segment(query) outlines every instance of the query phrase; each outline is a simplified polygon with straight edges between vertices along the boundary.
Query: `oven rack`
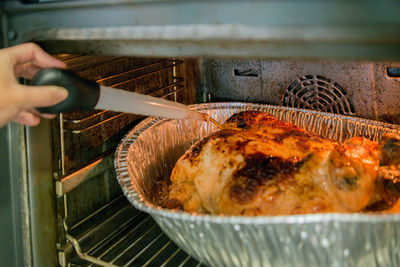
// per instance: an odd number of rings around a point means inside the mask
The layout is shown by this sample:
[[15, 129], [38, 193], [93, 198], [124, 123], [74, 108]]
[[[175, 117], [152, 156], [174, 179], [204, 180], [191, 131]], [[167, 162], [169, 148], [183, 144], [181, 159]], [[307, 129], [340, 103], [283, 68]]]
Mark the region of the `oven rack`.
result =
[[[93, 129], [110, 122], [111, 121], [128, 113], [118, 113], [106, 119], [102, 120], [101, 121], [85, 127], [76, 129], [66, 128], [63, 129], [64, 132], [70, 132], [74, 134], [79, 134]], [[164, 99], [174, 94], [178, 93], [183, 89], [183, 85], [176, 83], [174, 83], [159, 89], [157, 89], [156, 93], [151, 93], [147, 95], [163, 98], [165, 98]], [[77, 123], [85, 121], [101, 115], [106, 115], [112, 112], [115, 113], [112, 111], [105, 110], [94, 114], [91, 116], [83, 119], [78, 122], [74, 120], [69, 120], [63, 119], [63, 123], [68, 122]], [[157, 94], [158, 91], [168, 88], [172, 88], [170, 87], [176, 87], [180, 89], [175, 89], [172, 91], [162, 95]]]
[[[149, 88], [149, 90], [143, 93], [152, 96], [163, 98], [169, 98], [172, 96], [172, 100], [177, 101], [177, 94], [181, 92], [184, 88], [184, 79], [175, 75], [177, 66], [183, 64], [183, 61], [174, 59], [164, 59], [136, 68], [114, 75], [96, 80], [96, 82], [102, 85], [118, 88], [127, 83], [136, 81], [161, 72], [171, 70], [173, 73], [172, 82], [157, 88]], [[102, 110], [104, 111], [90, 112], [86, 116], [79, 118], [66, 118], [60, 116], [63, 125], [62, 130], [65, 132], [70, 132], [74, 134], [80, 134], [98, 127], [126, 114], [127, 113], [119, 113], [106, 110]]]
[[[88, 164], [92, 166], [92, 162], [114, 149], [125, 131], [144, 117], [140, 115], [106, 110], [92, 110], [94, 111], [63, 113], [59, 114], [56, 129], [58, 135], [55, 144], [59, 149], [59, 158], [53, 163], [59, 167], [56, 173], [57, 186], [56, 184], [58, 198], [63, 195], [58, 192], [68, 193], [62, 186], [66, 180], [76, 188], [82, 181], [90, 179], [94, 175], [82, 176], [93, 168], [83, 168]], [[77, 55], [62, 54], [57, 57], [67, 63], [69, 69], [88, 79], [95, 80], [98, 84], [111, 87], [175, 101], [184, 102], [186, 87], [186, 82], [183, 77], [183, 61], [175, 58], [156, 58], [148, 59], [128, 57]], [[102, 166], [104, 162], [100, 161], [97, 165]], [[72, 151], [82, 151], [76, 153]]]
[[202, 267], [205, 266], [189, 256], [168, 238], [149, 215], [137, 210], [128, 202], [124, 196], [120, 196], [91, 216], [82, 221], [69, 230], [67, 236], [68, 242], [65, 247], [59, 251], [59, 260], [62, 266], [67, 256], [70, 260], [71, 266], [164, 266], [173, 266]]

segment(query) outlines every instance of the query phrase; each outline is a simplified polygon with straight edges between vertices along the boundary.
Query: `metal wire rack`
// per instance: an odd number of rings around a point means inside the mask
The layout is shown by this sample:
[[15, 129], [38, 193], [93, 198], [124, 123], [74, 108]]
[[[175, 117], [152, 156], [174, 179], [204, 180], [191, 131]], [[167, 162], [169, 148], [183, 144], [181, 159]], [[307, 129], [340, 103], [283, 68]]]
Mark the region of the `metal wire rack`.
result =
[[[102, 85], [153, 96], [175, 101], [183, 101], [185, 94], [185, 83], [182, 72], [176, 70], [182, 68], [183, 61], [175, 59], [142, 59], [126, 57], [83, 56], [64, 55], [60, 58], [67, 62], [69, 68], [84, 77], [93, 80]], [[59, 125], [57, 129], [59, 136], [56, 146], [60, 147], [60, 160], [55, 163], [59, 165], [58, 177], [64, 177], [84, 167], [102, 154], [111, 152], [122, 137], [127, 128], [132, 126], [143, 117], [139, 115], [103, 110], [83, 112], [75, 112], [59, 115]]]
[[[121, 195], [85, 215], [74, 215], [74, 211], [81, 213], [84, 206], [81, 201], [87, 201], [87, 197], [99, 196], [97, 189], [91, 189], [87, 187], [79, 194], [74, 195], [74, 191], [103, 176], [112, 179], [114, 175], [106, 174], [113, 166], [113, 143], [110, 144], [109, 139], [119, 139], [112, 135], [120, 131], [119, 128], [106, 132], [114, 127], [124, 127], [140, 116], [134, 116], [124, 113], [103, 110], [97, 111], [61, 114], [59, 119], [60, 163], [60, 176], [56, 178], [56, 189], [61, 232], [63, 237], [59, 243], [59, 262], [61, 266], [199, 266], [202, 265], [189, 256], [172, 242], [161, 230], [150, 216], [137, 210]], [[150, 60], [128, 66], [135, 59], [112, 57], [99, 57], [64, 55], [62, 59], [70, 63], [71, 68], [77, 72], [90, 77], [97, 77], [96, 82], [102, 85], [164, 98], [175, 101], [179, 100], [184, 91], [184, 78], [180, 76], [176, 68], [184, 62], [174, 59], [158, 59]], [[67, 165], [71, 159], [76, 160], [79, 168], [73, 171]], [[96, 146], [90, 147], [90, 155], [83, 150], [92, 142], [97, 142]], [[92, 161], [82, 161], [86, 157], [91, 157], [92, 155], [99, 159]], [[81, 146], [81, 151], [73, 151]]]
[[[182, 61], [173, 59], [162, 60], [137, 68], [121, 73], [97, 80], [97, 83], [111, 87], [119, 88], [122, 85], [136, 80], [145, 78], [147, 76], [169, 69], [171, 69], [175, 75], [175, 67], [183, 63]], [[91, 130], [124, 115], [126, 113], [117, 113], [105, 110], [99, 111], [93, 114], [89, 113], [86, 117], [74, 119], [62, 119], [63, 124], [63, 131], [78, 134]], [[146, 94], [157, 97], [166, 98], [173, 96], [176, 100], [176, 94], [182, 91], [184, 78], [173, 76], [172, 82], [159, 88], [151, 88]], [[108, 113], [113, 115], [107, 117]], [[133, 77], [127, 79], [124, 77]], [[84, 123], [91, 122], [87, 125]], [[113, 83], [112, 81], [118, 81]]]
[[[76, 266], [192, 266], [204, 266], [189, 256], [172, 242], [161, 230], [149, 215], [136, 210], [125, 198], [121, 196], [105, 207], [76, 225], [70, 232], [67, 238], [74, 248], [78, 256], [71, 262]], [[112, 216], [108, 216], [111, 212]], [[89, 264], [83, 261], [90, 262]]]

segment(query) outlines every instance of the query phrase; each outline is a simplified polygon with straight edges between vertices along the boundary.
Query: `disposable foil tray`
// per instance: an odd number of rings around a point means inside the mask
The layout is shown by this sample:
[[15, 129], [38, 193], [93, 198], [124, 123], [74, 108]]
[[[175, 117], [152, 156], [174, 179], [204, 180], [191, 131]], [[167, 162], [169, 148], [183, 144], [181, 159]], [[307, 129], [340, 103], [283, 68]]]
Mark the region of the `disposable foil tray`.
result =
[[[150, 214], [168, 236], [179, 246], [196, 259], [211, 266], [400, 266], [400, 215], [396, 214], [349, 213], [343, 214], [336, 213], [283, 216], [267, 216], [251, 217], [204, 215], [173, 211], [159, 207], [154, 202], [154, 185], [158, 183], [160, 178], [169, 175], [178, 158], [196, 141], [217, 130], [213, 124], [194, 120], [170, 120], [151, 117], [143, 121], [125, 136], [117, 149], [115, 164], [118, 180], [126, 197], [138, 209]], [[358, 118], [313, 111], [274, 106], [243, 103], [212, 103], [195, 105], [191, 108], [210, 115], [219, 122], [223, 122], [233, 114], [245, 110], [258, 110], [270, 113], [282, 120], [291, 122], [322, 137], [343, 141], [354, 136], [363, 136], [379, 142], [384, 132], [400, 134], [400, 126]]]

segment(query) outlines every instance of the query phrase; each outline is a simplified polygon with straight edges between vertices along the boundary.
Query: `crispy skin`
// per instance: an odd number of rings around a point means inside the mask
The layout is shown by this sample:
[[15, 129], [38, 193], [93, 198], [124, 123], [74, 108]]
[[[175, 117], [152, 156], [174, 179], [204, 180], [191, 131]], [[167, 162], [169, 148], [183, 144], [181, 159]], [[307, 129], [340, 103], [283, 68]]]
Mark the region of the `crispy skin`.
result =
[[400, 212], [400, 141], [400, 137], [394, 134], [387, 134], [383, 136], [380, 158], [379, 171], [376, 183], [376, 188], [371, 200], [370, 210], [375, 211], [385, 211], [391, 213], [396, 213]]
[[226, 129], [212, 134], [196, 143], [178, 160], [171, 174], [171, 183], [167, 207], [184, 210], [189, 212], [234, 215], [283, 215], [325, 212], [351, 212], [360, 211], [367, 206], [374, 190], [378, 170], [381, 147], [376, 143], [361, 137], [352, 138], [343, 144], [330, 140], [320, 138], [292, 124], [283, 122], [265, 112], [245, 111], [234, 115], [225, 122]]

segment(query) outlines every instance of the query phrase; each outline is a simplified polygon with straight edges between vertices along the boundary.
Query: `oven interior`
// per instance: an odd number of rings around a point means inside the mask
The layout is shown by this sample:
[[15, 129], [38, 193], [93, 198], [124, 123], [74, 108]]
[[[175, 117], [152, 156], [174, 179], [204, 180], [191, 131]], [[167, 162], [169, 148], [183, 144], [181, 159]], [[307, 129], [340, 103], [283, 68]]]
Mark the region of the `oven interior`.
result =
[[[22, 1], [0, 1], [0, 43], [5, 47], [31, 41], [37, 42], [47, 51], [67, 63], [68, 68], [87, 78], [104, 85], [159, 97], [188, 104], [227, 101], [253, 102], [312, 109], [400, 124], [400, 59], [399, 46], [400, 4], [393, 1], [310, 1], [246, 1], [226, 0], [222, 1], [104, 0], [26, 0]], [[63, 113], [53, 120], [43, 120], [38, 127], [23, 127], [12, 123], [0, 131], [1, 155], [5, 155], [0, 165], [3, 170], [5, 185], [1, 187], [2, 204], [10, 204], [0, 218], [7, 218], [9, 227], [15, 232], [1, 234], [11, 240], [9, 249], [0, 249], [0, 259], [27, 266], [202, 266], [172, 243], [149, 216], [134, 209], [123, 196], [115, 176], [114, 165], [114, 152], [122, 137], [144, 117], [136, 115], [104, 111]]]
[[[159, 97], [188, 104], [208, 102], [235, 101], [262, 103], [312, 109], [383, 121], [398, 124], [400, 93], [400, 65], [392, 63], [247, 59], [212, 58], [150, 58], [114, 56], [58, 54], [54, 55], [67, 63], [68, 68], [82, 76], [104, 85]], [[130, 266], [200, 266], [201, 264], [181, 250], [162, 232], [149, 215], [140, 212], [131, 206], [122, 194], [116, 179], [113, 163], [115, 149], [123, 136], [143, 118], [137, 115], [104, 111], [62, 113], [47, 126], [51, 134], [52, 172], [55, 182], [57, 255], [60, 266], [89, 266], [93, 265]]]

